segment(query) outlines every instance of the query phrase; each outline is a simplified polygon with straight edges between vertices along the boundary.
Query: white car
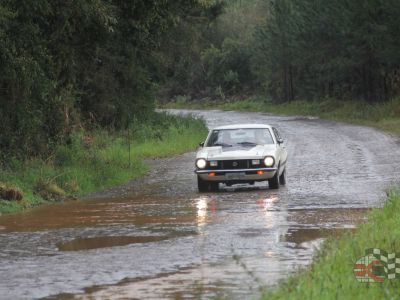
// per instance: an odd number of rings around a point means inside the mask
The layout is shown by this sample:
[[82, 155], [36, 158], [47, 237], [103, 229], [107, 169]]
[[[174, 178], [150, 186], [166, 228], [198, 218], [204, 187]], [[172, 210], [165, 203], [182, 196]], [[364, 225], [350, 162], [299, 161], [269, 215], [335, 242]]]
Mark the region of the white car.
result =
[[280, 185], [286, 184], [286, 170], [287, 152], [284, 142], [277, 129], [268, 125], [258, 124], [239, 124], [217, 127], [210, 131], [205, 142], [200, 144], [202, 148], [198, 151], [195, 164], [198, 183], [198, 188], [200, 192], [215, 191], [219, 189], [219, 183], [224, 183], [229, 186], [241, 183], [246, 183], [253, 184], [259, 181], [268, 181], [270, 189], [278, 189]]

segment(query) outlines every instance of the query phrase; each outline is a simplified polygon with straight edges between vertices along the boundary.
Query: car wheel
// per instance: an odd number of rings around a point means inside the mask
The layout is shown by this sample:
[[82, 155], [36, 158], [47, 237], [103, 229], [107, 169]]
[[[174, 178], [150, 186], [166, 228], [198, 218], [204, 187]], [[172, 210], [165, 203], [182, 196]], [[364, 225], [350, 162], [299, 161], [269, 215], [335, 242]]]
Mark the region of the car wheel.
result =
[[219, 183], [217, 182], [210, 182], [209, 185], [210, 190], [214, 192], [218, 191], [219, 189]]
[[279, 178], [279, 181], [280, 185], [285, 185], [286, 183], [286, 169], [284, 169], [284, 170]]
[[198, 176], [197, 175], [198, 188], [199, 192], [207, 192], [209, 189], [209, 183], [205, 181]]
[[216, 191], [220, 190], [219, 189], [219, 183], [217, 182], [209, 182], [202, 179], [199, 176], [197, 177], [198, 181], [198, 188], [199, 192]]
[[279, 168], [278, 170], [274, 176], [274, 177], [268, 180], [270, 190], [271, 189], [279, 189], [280, 182], [279, 181]]

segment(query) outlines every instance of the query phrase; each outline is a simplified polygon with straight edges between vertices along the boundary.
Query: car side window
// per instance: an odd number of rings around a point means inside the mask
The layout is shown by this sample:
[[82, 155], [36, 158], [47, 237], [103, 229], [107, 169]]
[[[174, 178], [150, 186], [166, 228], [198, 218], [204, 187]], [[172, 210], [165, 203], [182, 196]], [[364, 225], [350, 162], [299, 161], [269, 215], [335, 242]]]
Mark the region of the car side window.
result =
[[217, 141], [219, 137], [219, 131], [215, 130], [211, 132], [211, 134], [206, 146], [209, 147], [214, 145]]
[[274, 134], [277, 141], [281, 141], [282, 139], [282, 138], [279, 133], [277, 129], [273, 127], [272, 129], [273, 129]]

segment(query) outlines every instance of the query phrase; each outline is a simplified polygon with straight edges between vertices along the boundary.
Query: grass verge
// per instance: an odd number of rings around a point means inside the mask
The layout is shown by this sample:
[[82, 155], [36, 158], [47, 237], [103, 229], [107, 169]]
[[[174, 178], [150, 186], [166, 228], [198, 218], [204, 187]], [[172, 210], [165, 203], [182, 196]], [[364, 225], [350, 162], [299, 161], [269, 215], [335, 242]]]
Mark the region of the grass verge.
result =
[[[143, 162], [144, 158], [156, 158], [180, 154], [196, 148], [199, 142], [203, 140], [207, 133], [206, 127], [203, 121], [192, 117], [173, 116], [165, 114], [156, 114], [140, 124], [136, 124], [128, 131], [113, 132], [102, 130], [96, 130], [89, 132], [82, 131], [74, 133], [69, 144], [58, 146], [54, 153], [46, 159], [31, 159], [26, 161], [10, 158], [0, 166], [0, 198], [6, 194], [16, 192], [23, 192], [23, 199], [14, 201], [0, 200], [0, 213], [11, 213], [42, 204], [49, 203], [79, 196], [102, 189], [120, 184], [129, 180], [146, 174], [148, 170]], [[129, 166], [129, 143], [130, 147], [131, 164]]]
[[290, 115], [298, 115], [317, 116], [326, 119], [351, 123], [375, 127], [390, 133], [400, 135], [400, 97], [387, 102], [371, 104], [361, 101], [342, 101], [330, 99], [325, 99], [318, 101], [295, 101], [288, 103], [276, 104], [259, 97], [247, 99], [248, 100], [221, 103], [217, 102], [205, 102], [199, 103], [180, 100], [166, 104], [164, 107], [169, 108], [215, 109], [242, 111], [263, 112]]

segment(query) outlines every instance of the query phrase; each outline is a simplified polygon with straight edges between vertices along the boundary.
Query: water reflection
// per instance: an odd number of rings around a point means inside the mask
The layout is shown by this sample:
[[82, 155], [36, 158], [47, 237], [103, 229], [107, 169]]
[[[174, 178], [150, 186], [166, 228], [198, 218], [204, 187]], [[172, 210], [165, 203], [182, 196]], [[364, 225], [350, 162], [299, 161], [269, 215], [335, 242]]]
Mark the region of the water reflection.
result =
[[119, 246], [123, 246], [131, 244], [139, 244], [155, 242], [165, 240], [171, 237], [166, 236], [99, 236], [101, 237], [79, 238], [66, 242], [58, 243], [57, 246], [60, 251], [76, 251], [96, 249], [101, 248], [105, 248]]
[[279, 198], [277, 194], [270, 194], [272, 195], [268, 195], [266, 198], [262, 198], [257, 200], [257, 204], [265, 210], [272, 210], [270, 209], [275, 207], [274, 206], [279, 200]]
[[207, 220], [207, 215], [208, 201], [208, 197], [200, 197], [200, 198], [196, 200], [197, 216], [197, 223], [199, 227], [201, 227], [205, 225]]
[[217, 202], [214, 196], [201, 196], [195, 200], [197, 212], [197, 225], [199, 228], [203, 227], [207, 224], [209, 216], [209, 212], [213, 213], [211, 214], [216, 214], [217, 210]]
[[279, 219], [280, 214], [278, 213], [279, 209], [277, 207], [278, 201], [279, 203], [279, 198], [277, 194], [272, 194], [265, 197], [267, 198], [262, 198], [257, 200], [257, 203], [260, 207], [266, 221], [265, 228], [270, 229], [279, 224]]
[[281, 236], [280, 239], [281, 242], [285, 242], [293, 244], [297, 247], [303, 247], [310, 242], [319, 240], [323, 240], [329, 237], [338, 238], [342, 236], [343, 234], [352, 232], [356, 229], [346, 228], [313, 228], [296, 226], [289, 228], [285, 235]]

